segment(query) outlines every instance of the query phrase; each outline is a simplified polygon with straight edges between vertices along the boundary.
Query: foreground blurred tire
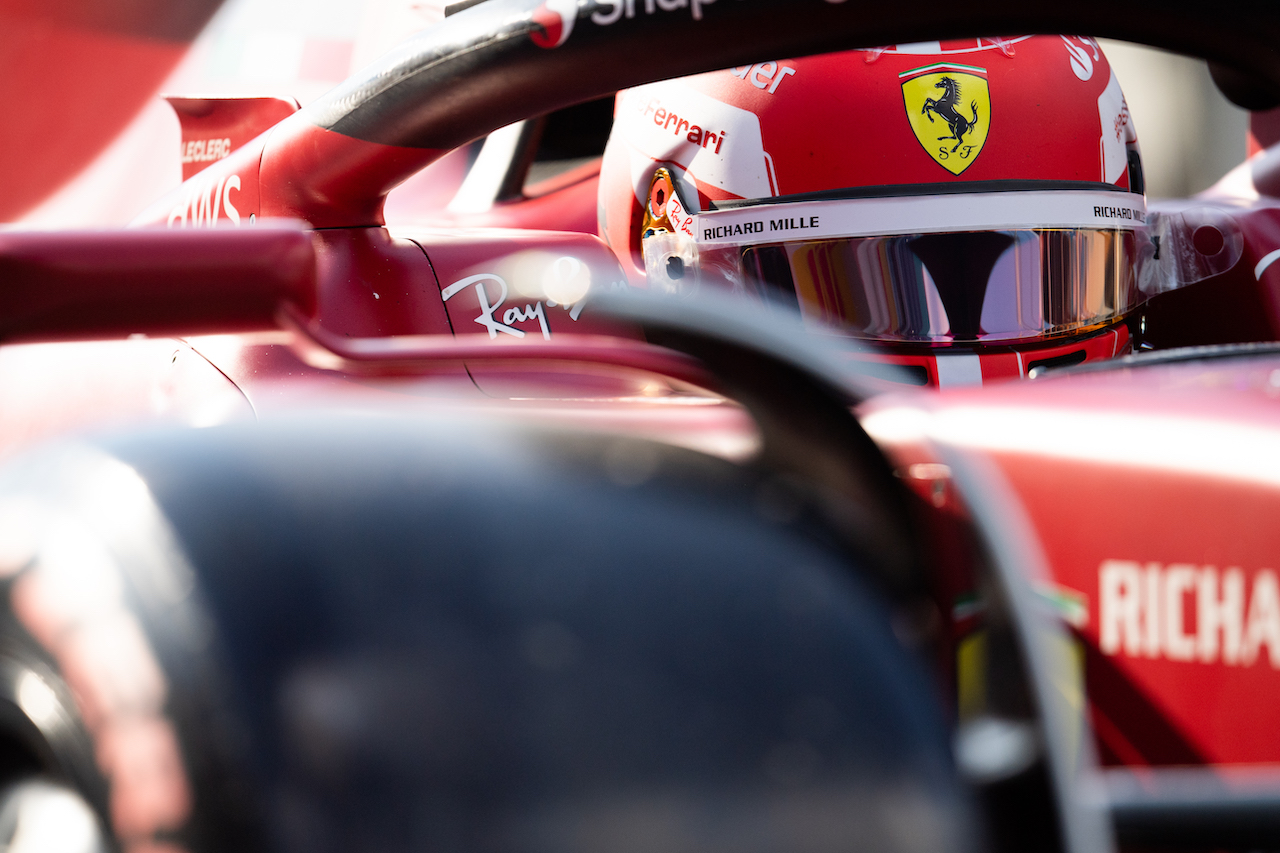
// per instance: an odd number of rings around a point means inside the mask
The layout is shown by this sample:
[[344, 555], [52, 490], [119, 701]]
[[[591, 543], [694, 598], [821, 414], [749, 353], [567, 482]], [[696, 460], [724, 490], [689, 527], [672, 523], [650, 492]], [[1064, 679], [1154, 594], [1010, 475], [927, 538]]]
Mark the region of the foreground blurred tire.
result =
[[104, 796], [47, 757], [41, 771], [85, 786], [114, 843], [129, 849], [336, 851], [452, 850], [545, 853], [727, 851], [969, 851], [975, 847], [975, 824], [952, 766], [935, 692], [890, 630], [886, 610], [801, 498], [780, 513], [773, 481], [751, 469], [645, 442], [535, 434], [478, 422], [313, 421], [307, 423], [154, 434], [52, 450], [10, 466], [0, 478], [0, 539], [8, 556], [11, 644], [37, 649], [78, 730], [86, 733]]

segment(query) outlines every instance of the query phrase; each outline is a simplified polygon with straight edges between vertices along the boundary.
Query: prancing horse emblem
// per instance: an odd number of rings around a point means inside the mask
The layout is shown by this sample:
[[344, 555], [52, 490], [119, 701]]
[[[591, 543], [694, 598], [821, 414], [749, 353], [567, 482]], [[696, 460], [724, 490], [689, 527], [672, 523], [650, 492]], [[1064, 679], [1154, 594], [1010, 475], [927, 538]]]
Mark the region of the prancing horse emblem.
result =
[[[986, 69], [954, 63], [936, 63], [899, 74], [909, 124], [923, 148], [937, 163], [957, 176], [972, 164], [982, 149], [991, 126], [991, 102]], [[947, 133], [940, 136], [942, 122], [946, 125]]]
[[932, 123], [935, 114], [945, 120], [950, 131], [950, 135], [937, 137], [939, 141], [953, 139], [957, 142], [950, 150], [955, 153], [963, 141], [964, 135], [972, 130], [978, 121], [978, 107], [976, 99], [970, 102], [971, 119], [965, 118], [956, 108], [960, 98], [960, 85], [949, 76], [943, 76], [933, 87], [943, 89], [944, 93], [940, 99], [926, 98], [920, 114], [927, 116]]

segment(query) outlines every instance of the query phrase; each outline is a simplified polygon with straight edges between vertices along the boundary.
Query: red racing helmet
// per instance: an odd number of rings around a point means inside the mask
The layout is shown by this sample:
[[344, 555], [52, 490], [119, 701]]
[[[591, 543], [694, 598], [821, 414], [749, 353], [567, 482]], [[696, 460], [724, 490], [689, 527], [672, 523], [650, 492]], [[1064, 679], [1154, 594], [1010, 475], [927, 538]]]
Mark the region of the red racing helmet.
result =
[[760, 63], [641, 87], [620, 93], [600, 179], [599, 230], [634, 278], [650, 287], [681, 292], [713, 286], [797, 307], [803, 316], [858, 338], [886, 343], [893, 360], [915, 368], [920, 381], [939, 384], [1023, 375], [1040, 366], [1115, 356], [1130, 346], [1124, 319], [1140, 300], [1135, 271], [1146, 213], [1140, 154], [1123, 93], [1098, 44], [1090, 38], [1054, 36], [980, 39], [914, 44]]

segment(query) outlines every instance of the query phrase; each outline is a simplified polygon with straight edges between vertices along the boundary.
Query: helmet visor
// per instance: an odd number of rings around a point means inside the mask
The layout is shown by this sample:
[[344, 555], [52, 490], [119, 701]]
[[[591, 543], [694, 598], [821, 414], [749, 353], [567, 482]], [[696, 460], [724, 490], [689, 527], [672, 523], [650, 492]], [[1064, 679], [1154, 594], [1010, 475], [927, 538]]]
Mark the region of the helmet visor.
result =
[[1082, 331], [1116, 322], [1140, 302], [1136, 265], [1146, 235], [1143, 197], [1112, 190], [1045, 189], [754, 203], [703, 212], [672, 233], [645, 237], [644, 252], [650, 286], [678, 292], [692, 285], [727, 287], [767, 300], [789, 302], [805, 316], [846, 330], [850, 335], [877, 340], [931, 344], [1016, 342]]
[[732, 288], [768, 301], [793, 302], [803, 315], [844, 329], [854, 336], [888, 341], [937, 343], [1014, 341], [1079, 331], [1116, 321], [1138, 303], [1135, 267], [1138, 240], [1130, 229], [1034, 229], [920, 234], [799, 241], [744, 247], [701, 247], [698, 260], [700, 280], [726, 279]]

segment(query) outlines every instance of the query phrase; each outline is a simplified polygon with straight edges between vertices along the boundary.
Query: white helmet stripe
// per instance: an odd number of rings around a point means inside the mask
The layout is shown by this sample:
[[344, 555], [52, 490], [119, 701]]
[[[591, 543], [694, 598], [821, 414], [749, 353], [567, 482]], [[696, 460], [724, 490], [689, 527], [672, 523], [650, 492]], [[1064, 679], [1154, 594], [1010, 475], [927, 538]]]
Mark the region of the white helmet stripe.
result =
[[906, 234], [1055, 228], [1078, 229], [1135, 229], [1145, 224], [1146, 202], [1140, 194], [1104, 191], [1053, 190], [910, 196], [775, 203], [701, 213], [694, 218], [695, 239], [703, 245], [736, 245], [833, 238], [901, 235]]

